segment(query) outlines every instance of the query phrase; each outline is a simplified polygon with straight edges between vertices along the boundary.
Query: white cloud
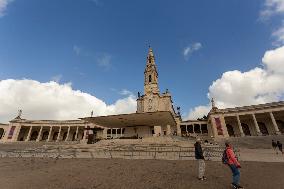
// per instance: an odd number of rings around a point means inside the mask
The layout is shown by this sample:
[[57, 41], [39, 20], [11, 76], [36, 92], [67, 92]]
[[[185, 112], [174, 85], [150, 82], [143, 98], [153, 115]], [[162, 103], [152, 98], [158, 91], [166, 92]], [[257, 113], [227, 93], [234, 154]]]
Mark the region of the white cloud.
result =
[[14, 0], [0, 0], [0, 17], [4, 16], [5, 12], [6, 9], [9, 3], [13, 1]]
[[[284, 46], [278, 48], [271, 50], [266, 51], [262, 59], [262, 67], [257, 67], [246, 72], [242, 72], [237, 70], [231, 71], [226, 72], [222, 74], [222, 77], [213, 82], [209, 88], [208, 99], [214, 98], [217, 108], [224, 108], [248, 105], [266, 103], [270, 102], [283, 100], [284, 94], [284, 87], [283, 83], [284, 79]], [[206, 111], [211, 109], [210, 103], [204, 106], [200, 106], [190, 110], [189, 115], [185, 118], [190, 119], [202, 117]]]
[[205, 114], [207, 117], [207, 115], [210, 110], [210, 106], [209, 105], [207, 106], [198, 106], [192, 109], [190, 109], [190, 111], [189, 115], [185, 117], [186, 121], [188, 119], [195, 119], [202, 118]]
[[196, 51], [197, 51], [202, 48], [202, 44], [198, 42], [190, 45], [189, 45], [183, 49], [183, 55], [186, 61], [187, 60], [188, 60], [192, 53]]
[[277, 48], [273, 50], [266, 51], [263, 58], [262, 59], [263, 64], [267, 67], [267, 71], [272, 72], [273, 72], [284, 75], [284, 46]]
[[266, 19], [273, 15], [281, 13], [284, 13], [284, 0], [265, 0], [264, 7], [263, 11], [262, 9], [260, 13], [260, 18], [265, 20]]
[[73, 52], [78, 56], [84, 57], [89, 59], [94, 62], [99, 66], [103, 67], [107, 69], [111, 67], [111, 61], [112, 57], [109, 53], [103, 52], [91, 52], [87, 51], [81, 47], [74, 45], [73, 48]]
[[62, 75], [60, 74], [58, 75], [52, 76], [51, 81], [53, 81], [57, 83], [59, 83], [62, 78]]
[[108, 53], [104, 53], [100, 55], [97, 55], [96, 57], [96, 61], [98, 65], [102, 67], [109, 68], [111, 65], [111, 55], [107, 54]]
[[283, 23], [281, 27], [276, 30], [272, 33], [272, 36], [276, 39], [273, 43], [275, 46], [279, 46], [284, 44], [284, 20]]
[[7, 122], [15, 117], [18, 109], [23, 109], [23, 117], [27, 119], [76, 119], [82, 117], [89, 116], [91, 111], [93, 110], [95, 115], [105, 115], [136, 112], [136, 100], [134, 96], [130, 95], [118, 100], [113, 104], [107, 104], [100, 99], [87, 93], [77, 90], [72, 89], [71, 83], [60, 84], [53, 81], [43, 83], [33, 80], [26, 79], [18, 80], [9, 79], [0, 81], [0, 122]]
[[119, 92], [119, 94], [124, 95], [128, 95], [131, 96], [129, 95], [134, 96], [134, 94], [130, 91], [126, 89], [123, 89], [123, 90]]

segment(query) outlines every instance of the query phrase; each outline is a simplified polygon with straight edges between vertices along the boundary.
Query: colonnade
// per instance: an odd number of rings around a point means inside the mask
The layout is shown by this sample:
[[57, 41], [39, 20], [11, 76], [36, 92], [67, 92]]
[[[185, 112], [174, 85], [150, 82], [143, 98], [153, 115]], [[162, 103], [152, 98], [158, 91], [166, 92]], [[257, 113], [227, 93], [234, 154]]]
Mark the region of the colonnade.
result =
[[84, 130], [85, 126], [21, 126], [21, 128], [19, 134], [17, 138], [18, 141], [48, 141], [46, 142], [55, 141], [57, 142], [62, 141], [75, 141], [80, 140], [85, 137], [86, 132], [84, 132]]
[[[268, 135], [278, 135], [284, 132], [284, 112], [276, 119], [274, 114], [277, 113], [276, 112], [272, 112], [258, 113], [254, 113], [256, 112], [250, 113], [250, 112], [246, 114], [224, 115], [224, 124], [226, 128], [224, 135], [233, 136], [244, 136], [251, 135], [255, 136]], [[277, 112], [279, 114], [281, 112]], [[279, 126], [278, 124], [277, 122], [279, 122]]]
[[201, 123], [197, 124], [196, 123], [194, 124], [184, 124], [184, 122], [181, 126], [180, 124], [182, 135], [189, 134], [207, 134], [208, 132], [207, 128], [207, 124], [199, 124]]
[[124, 132], [125, 128], [109, 128], [111, 129], [107, 129], [107, 138], [118, 138], [123, 136], [124, 134]]

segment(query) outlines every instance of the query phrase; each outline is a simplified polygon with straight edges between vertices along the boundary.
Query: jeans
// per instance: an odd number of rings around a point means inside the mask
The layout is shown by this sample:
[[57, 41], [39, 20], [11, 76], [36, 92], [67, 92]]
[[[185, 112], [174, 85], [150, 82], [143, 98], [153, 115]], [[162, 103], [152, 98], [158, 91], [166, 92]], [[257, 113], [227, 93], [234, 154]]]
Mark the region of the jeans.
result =
[[239, 185], [240, 181], [240, 173], [239, 168], [235, 167], [237, 166], [233, 164], [230, 164], [229, 166], [232, 172], [233, 176], [233, 184], [238, 185]]

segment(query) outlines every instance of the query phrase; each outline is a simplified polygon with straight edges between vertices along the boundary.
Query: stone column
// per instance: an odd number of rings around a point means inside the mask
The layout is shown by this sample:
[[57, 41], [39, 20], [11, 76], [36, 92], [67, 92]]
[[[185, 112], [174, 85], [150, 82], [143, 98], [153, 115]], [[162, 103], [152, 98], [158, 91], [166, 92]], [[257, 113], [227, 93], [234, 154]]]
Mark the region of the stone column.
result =
[[75, 140], [78, 140], [78, 134], [79, 126], [77, 126], [75, 136]]
[[160, 136], [161, 134], [161, 126], [154, 126], [154, 131], [155, 135], [154, 133], [155, 136]]
[[274, 116], [272, 112], [269, 112], [274, 128], [275, 132], [276, 135], [280, 135], [281, 133], [279, 130], [278, 126], [275, 120]]
[[49, 142], [52, 134], [52, 126], [50, 126], [49, 133], [48, 137], [47, 142]]
[[69, 141], [68, 140], [70, 133], [70, 126], [68, 126], [67, 136], [66, 137], [65, 141]]
[[209, 117], [211, 117], [211, 121], [212, 135], [211, 137], [218, 137], [218, 133], [216, 124], [215, 119], [215, 117], [211, 116]]
[[40, 141], [41, 135], [43, 128], [43, 126], [41, 126], [38, 136], [36, 140], [37, 142]]
[[202, 134], [202, 129], [201, 124], [199, 124], [200, 134]]
[[61, 139], [60, 138], [62, 127], [60, 125], [59, 131], [56, 142], [57, 142]]
[[[86, 138], [86, 137], [88, 130], [83, 130], [83, 135], [82, 139], [85, 140]], [[85, 127], [84, 126], [84, 128], [85, 128]]]
[[29, 141], [31, 136], [32, 126], [30, 126], [30, 127], [27, 138], [26, 137], [25, 141]]
[[256, 119], [255, 114], [252, 114], [253, 119], [255, 126], [257, 134], [258, 136], [259, 134], [259, 136], [263, 134], [260, 132], [259, 126]]
[[220, 116], [221, 125], [223, 132], [223, 136], [225, 137], [229, 137], [228, 131], [226, 125], [225, 116], [223, 115], [224, 116]]
[[166, 134], [169, 135], [171, 134], [171, 125], [167, 125], [167, 130]]
[[240, 120], [239, 115], [236, 115], [238, 126], [240, 132], [240, 136], [245, 136], [245, 135], [242, 128]]

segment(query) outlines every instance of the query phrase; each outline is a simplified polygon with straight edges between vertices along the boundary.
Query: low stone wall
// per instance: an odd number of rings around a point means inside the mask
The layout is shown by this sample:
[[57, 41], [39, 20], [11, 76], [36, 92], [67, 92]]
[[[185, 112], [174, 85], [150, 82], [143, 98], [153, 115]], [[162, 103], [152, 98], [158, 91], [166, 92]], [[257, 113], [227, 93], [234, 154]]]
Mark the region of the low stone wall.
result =
[[[151, 145], [152, 146], [145, 145], [136, 145], [132, 146], [118, 146], [114, 148], [93, 148], [89, 146], [82, 147], [60, 146], [47, 146], [43, 148], [28, 149], [22, 150], [0, 150], [0, 157], [19, 157], [17, 158], [25, 157], [29, 157], [36, 158], [34, 157], [45, 158], [111, 158], [134, 159], [152, 159], [175, 160], [191, 160], [195, 159], [194, 154], [194, 148], [192, 147], [167, 146]], [[212, 147], [204, 147], [204, 155], [207, 160], [212, 160], [219, 161], [222, 155], [223, 149], [218, 147]]]

